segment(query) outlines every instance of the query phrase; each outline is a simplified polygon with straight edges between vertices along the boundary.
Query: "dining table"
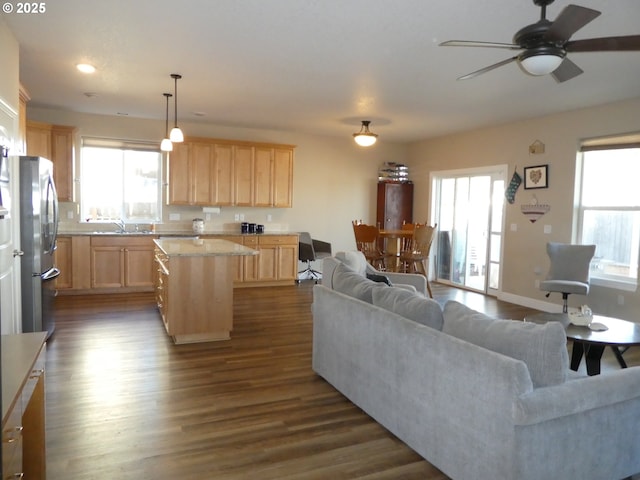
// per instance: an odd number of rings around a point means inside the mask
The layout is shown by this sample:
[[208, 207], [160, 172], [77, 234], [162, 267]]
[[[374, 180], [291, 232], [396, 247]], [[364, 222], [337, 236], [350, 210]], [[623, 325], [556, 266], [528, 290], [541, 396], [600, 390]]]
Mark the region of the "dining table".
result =
[[394, 272], [400, 270], [400, 255], [402, 252], [402, 248], [403, 240], [413, 237], [413, 230], [401, 229], [392, 229], [382, 230], [379, 230], [379, 236], [383, 241], [382, 250], [391, 261], [387, 262], [387, 268], [391, 267]]

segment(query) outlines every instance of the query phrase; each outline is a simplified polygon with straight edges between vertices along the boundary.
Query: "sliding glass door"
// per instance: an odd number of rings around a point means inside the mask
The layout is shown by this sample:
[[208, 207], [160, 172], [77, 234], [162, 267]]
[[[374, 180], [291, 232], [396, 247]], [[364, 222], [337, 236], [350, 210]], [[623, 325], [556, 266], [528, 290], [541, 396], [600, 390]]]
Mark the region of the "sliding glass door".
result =
[[438, 232], [435, 244], [435, 275], [437, 281], [495, 295], [500, 288], [500, 266], [502, 245], [504, 198], [506, 167], [498, 166], [464, 171], [446, 172], [436, 172], [432, 174], [433, 209], [432, 216], [438, 225]]

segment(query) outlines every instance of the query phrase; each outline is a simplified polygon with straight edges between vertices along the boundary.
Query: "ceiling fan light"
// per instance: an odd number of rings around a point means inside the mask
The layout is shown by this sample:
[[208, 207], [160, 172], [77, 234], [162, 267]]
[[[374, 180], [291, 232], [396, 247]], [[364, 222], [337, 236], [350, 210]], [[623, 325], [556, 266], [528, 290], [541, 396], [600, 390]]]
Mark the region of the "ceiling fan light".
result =
[[369, 127], [370, 121], [362, 121], [362, 124], [360, 132], [354, 133], [353, 136], [356, 143], [361, 146], [366, 147], [371, 146], [376, 143], [378, 135], [374, 133], [370, 132]]
[[520, 60], [520, 63], [525, 70], [530, 74], [536, 76], [546, 75], [551, 73], [557, 69], [563, 61], [564, 57], [552, 54], [542, 54], [538, 55], [529, 56]]

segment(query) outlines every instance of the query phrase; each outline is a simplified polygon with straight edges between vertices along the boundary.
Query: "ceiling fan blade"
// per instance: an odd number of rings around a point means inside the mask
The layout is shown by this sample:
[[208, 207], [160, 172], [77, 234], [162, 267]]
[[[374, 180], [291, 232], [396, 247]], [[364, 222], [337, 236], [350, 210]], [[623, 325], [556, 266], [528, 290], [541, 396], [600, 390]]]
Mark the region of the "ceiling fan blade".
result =
[[564, 47], [567, 52], [586, 52], [609, 51], [640, 51], [640, 35], [634, 35], [630, 36], [625, 36], [607, 37], [587, 39], [571, 41], [567, 42]]
[[458, 40], [451, 40], [440, 43], [439, 46], [452, 46], [475, 47], [502, 48], [511, 49], [521, 49], [520, 45], [514, 44], [491, 42], [472, 41]]
[[573, 5], [569, 5], [562, 10], [545, 35], [545, 40], [554, 42], [563, 41], [567, 41], [573, 34], [600, 15], [601, 12], [584, 7]]
[[561, 83], [571, 79], [583, 73], [583, 70], [579, 67], [573, 62], [566, 57], [565, 57], [563, 61], [558, 68], [551, 73], [551, 76], [557, 81], [555, 82]]
[[481, 69], [457, 78], [457, 80], [465, 80], [470, 79], [492, 70], [508, 64], [516, 60], [519, 57], [515, 56], [510, 58], [489, 66], [485, 67]]

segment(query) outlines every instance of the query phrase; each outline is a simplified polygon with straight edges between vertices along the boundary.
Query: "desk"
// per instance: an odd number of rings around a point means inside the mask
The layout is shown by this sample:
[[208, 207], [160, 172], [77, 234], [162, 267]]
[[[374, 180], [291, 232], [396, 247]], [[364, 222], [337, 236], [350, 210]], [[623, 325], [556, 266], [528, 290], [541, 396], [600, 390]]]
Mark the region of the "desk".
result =
[[[401, 230], [380, 230], [378, 236], [384, 240], [383, 252], [391, 257], [395, 257], [394, 271], [399, 271], [399, 257], [402, 250], [402, 240], [413, 237], [413, 230]], [[396, 241], [389, 241], [394, 240]]]
[[640, 346], [640, 325], [634, 322], [597, 315], [593, 315], [593, 323], [600, 323], [609, 328], [605, 331], [595, 331], [586, 326], [577, 326], [570, 323], [568, 314], [541, 313], [526, 317], [525, 320], [537, 323], [544, 323], [548, 321], [560, 321], [566, 329], [567, 339], [573, 340], [573, 347], [570, 366], [576, 372], [584, 355], [588, 375], [596, 375], [600, 373], [601, 367], [601, 358], [606, 346], [610, 346], [622, 369], [627, 367], [619, 347]]

